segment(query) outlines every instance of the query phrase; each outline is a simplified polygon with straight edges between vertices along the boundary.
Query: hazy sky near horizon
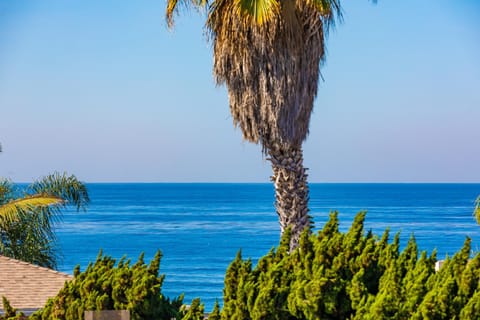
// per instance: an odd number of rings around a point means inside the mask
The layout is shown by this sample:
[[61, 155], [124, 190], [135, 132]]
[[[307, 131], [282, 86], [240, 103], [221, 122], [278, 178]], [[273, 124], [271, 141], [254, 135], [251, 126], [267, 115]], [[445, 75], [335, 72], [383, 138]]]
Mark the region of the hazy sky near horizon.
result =
[[[259, 147], [243, 141], [240, 130], [233, 127], [225, 87], [216, 87], [212, 75], [212, 51], [203, 31], [204, 16], [193, 11], [178, 17], [175, 31], [169, 31], [164, 20], [165, 1], [77, 0], [34, 0], [16, 1], [0, 0], [0, 142], [4, 150], [0, 155], [0, 177], [7, 177], [15, 181], [28, 181], [55, 171], [67, 171], [88, 182], [268, 182], [271, 170]], [[480, 182], [480, 0], [379, 0], [376, 6], [365, 0], [343, 0], [345, 22], [338, 25], [328, 38], [328, 58], [322, 70], [324, 82], [320, 83], [308, 139], [304, 145], [305, 160], [311, 182]]]

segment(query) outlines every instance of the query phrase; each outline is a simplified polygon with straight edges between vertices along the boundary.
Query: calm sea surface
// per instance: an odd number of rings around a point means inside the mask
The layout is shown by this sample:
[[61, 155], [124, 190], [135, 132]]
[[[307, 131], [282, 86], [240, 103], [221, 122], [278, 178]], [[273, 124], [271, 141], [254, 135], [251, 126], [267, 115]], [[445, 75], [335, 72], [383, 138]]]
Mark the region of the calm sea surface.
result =
[[[83, 271], [90, 261], [94, 261], [101, 248], [105, 254], [118, 258], [125, 255], [135, 261], [141, 252], [145, 252], [145, 257], [148, 262], [159, 248], [163, 253], [161, 271], [166, 277], [162, 290], [165, 295], [172, 297], [185, 293], [185, 302], [190, 302], [192, 298], [200, 297], [209, 311], [217, 297], [221, 302], [224, 272], [240, 248], [244, 257], [250, 257], [255, 261], [279, 242], [279, 228], [273, 204], [274, 198], [273, 187], [269, 184], [87, 184], [92, 201], [86, 214], [66, 211], [57, 227], [58, 240], [63, 257], [59, 265], [60, 270], [71, 274], [78, 263]], [[386, 227], [390, 227], [392, 234], [401, 231], [402, 244], [414, 233], [420, 248], [430, 252], [436, 247], [439, 259], [452, 254], [462, 246], [466, 236], [473, 238], [473, 250], [480, 251], [480, 227], [475, 223], [472, 214], [475, 199], [480, 193], [480, 184], [312, 184], [310, 206], [317, 228], [321, 228], [332, 210], [338, 210], [342, 230], [347, 230], [356, 212], [367, 210], [366, 227], [381, 235]]]

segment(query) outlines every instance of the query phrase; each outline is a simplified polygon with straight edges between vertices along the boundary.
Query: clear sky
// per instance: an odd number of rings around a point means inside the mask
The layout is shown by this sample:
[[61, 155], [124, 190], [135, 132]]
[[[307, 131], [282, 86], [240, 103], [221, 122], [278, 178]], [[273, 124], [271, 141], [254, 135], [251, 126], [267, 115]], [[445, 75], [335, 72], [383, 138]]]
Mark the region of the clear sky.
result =
[[[168, 31], [163, 17], [165, 4], [163, 0], [128, 1], [118, 0], [0, 0], [0, 142], [4, 149], [0, 156], [0, 176], [17, 181], [28, 181], [54, 171], [67, 171], [88, 182], [102, 181], [173, 182], [268, 182], [271, 170], [259, 147], [242, 141], [240, 130], [233, 127], [225, 87], [215, 87], [212, 75], [212, 53], [203, 31], [204, 16], [193, 11], [178, 17], [175, 31]], [[324, 81], [320, 85], [307, 141], [304, 146], [305, 160], [311, 182], [480, 182], [480, 0], [379, 0], [376, 6], [365, 0], [343, 0], [345, 22], [329, 35], [327, 63], [322, 70]]]

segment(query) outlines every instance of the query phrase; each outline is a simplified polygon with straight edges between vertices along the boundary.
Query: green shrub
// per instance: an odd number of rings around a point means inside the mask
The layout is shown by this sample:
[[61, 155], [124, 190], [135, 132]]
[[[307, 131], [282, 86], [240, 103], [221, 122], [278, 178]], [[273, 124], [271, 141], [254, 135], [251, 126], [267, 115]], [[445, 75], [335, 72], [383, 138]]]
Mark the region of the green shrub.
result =
[[190, 306], [186, 306], [186, 305], [182, 306], [181, 310], [184, 315], [183, 314], [182, 320], [203, 320], [204, 318], [204, 306], [201, 302], [199, 298], [194, 298]]
[[471, 260], [471, 240], [467, 238], [462, 249], [451, 258], [447, 259], [439, 272], [435, 272], [436, 253], [428, 256], [426, 252], [418, 253], [416, 241], [412, 235], [403, 251], [399, 250], [399, 233], [390, 243], [388, 229], [381, 238], [364, 232], [365, 213], [358, 213], [348, 233], [339, 232], [337, 213], [332, 213], [324, 228], [315, 235], [303, 234], [299, 246], [295, 251], [288, 253], [290, 240], [287, 232], [277, 249], [273, 250], [259, 260], [254, 269], [250, 260], [242, 260], [240, 252], [228, 268], [225, 277], [224, 304], [220, 319], [236, 320], [344, 319], [480, 319], [480, 253]]
[[208, 320], [219, 320], [221, 319], [220, 308], [218, 301], [219, 300], [216, 300], [214, 306], [214, 307], [212, 311], [208, 316]]
[[10, 303], [6, 297], [2, 296], [3, 312], [5, 313], [2, 315], [0, 315], [0, 320], [23, 320], [28, 318], [21, 312], [18, 313], [18, 310], [14, 308], [10, 305]]
[[[273, 249], [253, 267], [250, 259], [243, 260], [240, 251], [226, 271], [223, 309], [216, 302], [209, 319], [214, 320], [267, 320], [372, 319], [456, 319], [463, 320], [480, 319], [480, 253], [471, 258], [471, 240], [467, 237], [463, 247], [452, 258], [447, 258], [439, 271], [435, 272], [436, 252], [429, 255], [424, 251], [419, 253], [415, 237], [411, 237], [404, 249], [400, 251], [400, 238], [398, 233], [390, 242], [389, 229], [380, 237], [364, 230], [365, 213], [359, 213], [348, 231], [344, 233], [339, 231], [339, 221], [336, 213], [332, 213], [329, 220], [317, 234], [303, 233], [296, 251], [289, 252], [290, 234], [287, 230], [277, 249]], [[63, 319], [68, 320], [83, 319], [84, 310], [121, 309], [131, 310], [132, 319], [172, 319], [194, 320], [203, 319], [204, 306], [199, 299], [194, 299], [189, 308], [181, 308], [183, 297], [170, 301], [161, 294], [161, 287], [164, 277], [158, 275], [161, 255], [159, 251], [149, 266], [145, 265], [142, 254], [137, 263], [131, 265], [129, 260], [121, 259], [116, 266], [113, 259], [99, 255], [95, 263], [89, 265], [82, 274], [76, 267], [74, 280], [67, 283], [55, 298], [48, 301], [45, 308], [30, 319]], [[14, 311], [8, 312], [15, 317]]]
[[123, 258], [115, 265], [116, 261], [110, 257], [99, 254], [94, 264], [89, 264], [85, 271], [80, 273], [78, 265], [74, 272], [74, 279], [66, 283], [64, 287], [55, 298], [49, 299], [45, 307], [31, 317], [32, 319], [67, 320], [81, 320], [85, 310], [130, 310], [132, 320], [151, 319], [181, 319], [180, 308], [182, 304], [183, 296], [171, 301], [161, 294], [161, 288], [165, 275], [159, 275], [161, 254], [159, 250], [148, 266], [144, 262], [142, 253], [137, 262], [131, 266], [130, 261]]

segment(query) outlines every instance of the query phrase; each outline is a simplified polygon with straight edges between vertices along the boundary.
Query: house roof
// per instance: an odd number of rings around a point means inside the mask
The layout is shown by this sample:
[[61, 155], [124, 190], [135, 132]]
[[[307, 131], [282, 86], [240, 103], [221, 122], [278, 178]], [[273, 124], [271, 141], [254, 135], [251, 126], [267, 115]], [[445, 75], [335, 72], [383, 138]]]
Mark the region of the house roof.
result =
[[[0, 255], [0, 297], [5, 296], [9, 301], [12, 307], [22, 310], [40, 309], [44, 306], [48, 298], [56, 296], [60, 289], [63, 288], [65, 282], [74, 278], [70, 275], [10, 258]], [[4, 309], [0, 300], [0, 310]]]

